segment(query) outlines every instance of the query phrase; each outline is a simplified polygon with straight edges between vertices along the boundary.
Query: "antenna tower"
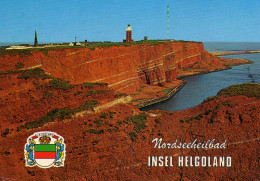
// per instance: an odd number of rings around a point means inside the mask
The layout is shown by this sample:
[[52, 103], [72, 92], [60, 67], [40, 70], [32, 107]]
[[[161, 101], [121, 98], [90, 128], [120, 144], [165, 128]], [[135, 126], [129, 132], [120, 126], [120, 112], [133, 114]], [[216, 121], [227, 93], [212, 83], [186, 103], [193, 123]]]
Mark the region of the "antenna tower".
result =
[[167, 6], [167, 19], [168, 17], [167, 24], [167, 37], [169, 40], [169, 34], [170, 24], [170, 20], [169, 7], [169, 3]]

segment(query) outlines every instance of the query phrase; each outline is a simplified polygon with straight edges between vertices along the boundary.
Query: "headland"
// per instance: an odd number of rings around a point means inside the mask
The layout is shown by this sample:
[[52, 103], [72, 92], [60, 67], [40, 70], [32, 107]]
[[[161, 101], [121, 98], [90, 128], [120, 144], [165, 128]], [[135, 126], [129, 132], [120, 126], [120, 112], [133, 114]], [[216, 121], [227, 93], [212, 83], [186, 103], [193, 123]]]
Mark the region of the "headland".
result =
[[[127, 46], [122, 45], [106, 47], [84, 48], [62, 48], [19, 50], [6, 50], [1, 52], [0, 63], [0, 96], [0, 129], [1, 133], [0, 144], [4, 145], [0, 150], [0, 161], [1, 179], [20, 179], [23, 174], [29, 179], [36, 180], [76, 180], [102, 180], [106, 178], [124, 180], [128, 179], [135, 180], [163, 179], [168, 180], [195, 179], [214, 180], [233, 178], [238, 179], [242, 177], [252, 180], [259, 179], [257, 159], [259, 137], [257, 137], [259, 113], [259, 84], [245, 84], [233, 86], [220, 91], [217, 95], [206, 100], [201, 104], [192, 108], [177, 112], [156, 110], [147, 112], [140, 111], [133, 103], [138, 104], [134, 99], [151, 98], [157, 98], [174, 93], [173, 89], [184, 83], [178, 77], [195, 73], [225, 69], [232, 65], [239, 63], [249, 63], [249, 61], [240, 59], [226, 59], [214, 56], [204, 50], [202, 43], [194, 42], [148, 42], [138, 45], [134, 44]], [[54, 131], [63, 136], [66, 141], [66, 159], [64, 167], [60, 168], [42, 169], [38, 167], [25, 167], [24, 148], [27, 138], [35, 132], [47, 130]], [[233, 167], [216, 169], [212, 167], [198, 168], [176, 166], [171, 169], [164, 167], [148, 167], [147, 158], [153, 155], [171, 155], [173, 159], [173, 164], [177, 165], [175, 158], [179, 156], [194, 156], [199, 155], [212, 156], [221, 155], [227, 157], [232, 156]], [[169, 141], [178, 139], [182, 142], [191, 142], [197, 138], [199, 142], [216, 139], [219, 143], [227, 139], [227, 149], [191, 150], [178, 149], [160, 150], [154, 149], [151, 141], [157, 137]]]
[[58, 47], [34, 48], [22, 50], [3, 50], [0, 59], [0, 72], [6, 72], [31, 69], [36, 68], [40, 68], [52, 76], [63, 80], [68, 81], [72, 84], [81, 84], [85, 82], [103, 82], [108, 83], [108, 87], [118, 92], [132, 95], [134, 105], [141, 104], [152, 99], [162, 99], [171, 90], [178, 86], [182, 82], [177, 78], [227, 69], [231, 66], [241, 64], [250, 63], [250, 61], [241, 59], [227, 59], [213, 56], [205, 50], [202, 43], [198, 42], [168, 41], [164, 41], [146, 40], [148, 41], [133, 42], [128, 44], [122, 43], [96, 44], [85, 48], [72, 47]]

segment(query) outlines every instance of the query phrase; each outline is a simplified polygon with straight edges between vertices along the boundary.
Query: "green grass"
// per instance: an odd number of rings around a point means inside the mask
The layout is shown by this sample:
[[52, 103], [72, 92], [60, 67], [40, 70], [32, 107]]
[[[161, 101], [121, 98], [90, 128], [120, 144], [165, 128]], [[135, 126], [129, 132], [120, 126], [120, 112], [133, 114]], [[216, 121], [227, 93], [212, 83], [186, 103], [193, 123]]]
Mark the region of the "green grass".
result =
[[61, 89], [66, 91], [74, 87], [76, 85], [72, 85], [68, 83], [70, 82], [62, 80], [57, 78], [56, 78], [50, 81], [49, 82], [49, 87], [51, 87], [57, 89]]
[[8, 47], [0, 47], [0, 57], [7, 56], [5, 55], [14, 56], [18, 55], [22, 57], [27, 56], [33, 55], [32, 54], [30, 49], [16, 49], [6, 50], [4, 49]]
[[176, 40], [171, 40], [173, 41], [165, 40], [142, 40], [138, 41], [134, 41], [130, 43], [117, 42], [105, 43], [96, 43], [86, 46], [91, 50], [95, 50], [95, 48], [104, 48], [114, 46], [123, 46], [127, 47], [133, 45], [143, 45], [141, 44], [157, 45], [162, 44], [166, 42], [190, 42], [192, 41]]
[[78, 107], [73, 110], [75, 113], [78, 112], [80, 112], [86, 110], [93, 110], [95, 106], [96, 106], [100, 103], [98, 101], [94, 100], [89, 100], [85, 102], [86, 103]]
[[52, 121], [56, 119], [61, 120], [67, 119], [72, 117], [71, 116], [74, 114], [74, 111], [69, 108], [65, 107], [65, 108], [54, 109], [54, 110], [48, 112], [47, 115]]
[[91, 82], [86, 82], [82, 83], [82, 85], [88, 88], [91, 88], [96, 85], [103, 86], [107, 86], [108, 84], [107, 83], [103, 83]]
[[128, 121], [132, 121], [134, 125], [134, 126], [133, 130], [137, 132], [137, 133], [142, 132], [140, 131], [146, 127], [146, 115], [144, 114], [138, 114], [140, 115], [136, 115], [128, 118]]
[[92, 129], [88, 129], [87, 132], [95, 134], [101, 134], [105, 131], [103, 130], [98, 130]]
[[30, 122], [28, 122], [24, 125], [21, 126], [17, 128], [17, 131], [19, 131], [23, 129], [32, 129], [36, 128], [41, 127], [46, 124], [50, 122], [52, 122], [56, 119], [61, 120], [68, 118], [71, 118], [73, 111], [71, 109], [67, 108], [62, 108], [60, 109], [55, 109], [48, 112], [46, 116], [44, 116], [38, 120]]
[[92, 91], [87, 91], [85, 95], [86, 97], [91, 96], [98, 94], [101, 94], [105, 92], [105, 90], [94, 90]]
[[126, 97], [128, 95], [125, 93], [119, 93], [114, 95], [115, 98]]
[[194, 68], [190, 67], [188, 68], [184, 68], [183, 71], [189, 71], [193, 69]]
[[232, 85], [219, 91], [216, 96], [210, 97], [209, 97], [203, 101], [206, 102], [211, 101], [221, 96], [234, 96], [243, 95], [249, 97], [253, 97], [260, 98], [260, 84], [254, 83], [245, 83], [243, 84]]
[[[62, 49], [81, 48], [85, 48], [85, 46], [71, 46], [63, 45], [65, 46], [60, 45], [58, 46], [46, 47], [42, 48], [36, 47], [32, 47], [29, 49], [20, 49], [4, 50], [9, 46], [4, 46], [0, 47], [0, 56], [6, 56], [4, 55], [15, 56], [17, 55], [22, 56], [29, 56], [33, 54], [30, 52], [37, 50], [37, 51], [41, 51], [45, 56], [48, 56], [48, 51], [58, 49]], [[194, 41], [175, 40], [142, 40], [138, 41], [134, 41], [130, 43], [117, 42], [105, 43], [99, 42], [101, 43], [95, 43], [91, 44], [86, 47], [87, 48], [91, 50], [95, 50], [95, 48], [104, 48], [114, 46], [123, 46], [127, 47], [133, 45], [143, 45], [141, 44], [157, 45], [162, 44], [166, 42], [181, 42], [183, 43], [188, 42], [192, 42]]]
[[26, 79], [30, 78], [41, 79], [39, 78], [46, 79], [51, 78], [51, 76], [47, 74], [44, 73], [46, 72], [42, 69], [40, 68], [37, 68], [28, 70], [21, 71], [23, 72], [16, 77], [19, 79], [24, 79], [28, 80]]
[[245, 84], [234, 85], [230, 86], [227, 88], [220, 90], [217, 94], [217, 96], [234, 96], [243, 95], [249, 97], [255, 97], [260, 98], [260, 84], [254, 83], [243, 83]]
[[60, 120], [68, 119], [72, 117], [75, 113], [85, 110], [93, 109], [98, 103], [97, 101], [93, 100], [91, 101], [86, 101], [86, 103], [74, 109], [66, 108], [68, 107], [62, 108], [57, 108], [52, 110], [48, 112], [46, 116], [44, 116], [38, 120], [30, 122], [28, 122], [24, 125], [21, 126], [17, 128], [17, 131], [19, 131], [23, 129], [31, 129], [41, 127], [46, 124], [50, 122], [52, 122], [57, 119]]
[[104, 48], [114, 46], [123, 46], [127, 47], [133, 45], [148, 44], [153, 45], [157, 45], [165, 42], [166, 41], [158, 40], [142, 40], [140, 41], [136, 41], [129, 43], [118, 42], [104, 43], [96, 43], [86, 46], [91, 50], [95, 50], [95, 48], [100, 48], [98, 47]]
[[171, 88], [167, 88], [167, 89], [162, 90], [163, 93], [168, 92], [172, 89]]

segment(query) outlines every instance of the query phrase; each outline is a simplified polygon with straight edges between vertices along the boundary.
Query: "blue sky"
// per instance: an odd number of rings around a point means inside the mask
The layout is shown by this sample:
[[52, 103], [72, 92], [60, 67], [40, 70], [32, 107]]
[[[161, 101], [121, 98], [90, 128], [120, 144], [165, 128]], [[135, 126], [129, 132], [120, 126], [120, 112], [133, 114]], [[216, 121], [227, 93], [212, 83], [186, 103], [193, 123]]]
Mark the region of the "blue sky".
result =
[[34, 38], [34, 30], [37, 30], [39, 42], [73, 42], [76, 34], [79, 40], [83, 41], [86, 39], [89, 41], [122, 41], [125, 37], [125, 31], [127, 24], [131, 24], [133, 31], [133, 40], [141, 40], [146, 35], [151, 39], [167, 39], [167, 5], [170, 4], [170, 38], [180, 40], [204, 41], [251, 42], [260, 42], [260, 0], [126, 0], [61, 0], [0, 0], [0, 42], [33, 42]]

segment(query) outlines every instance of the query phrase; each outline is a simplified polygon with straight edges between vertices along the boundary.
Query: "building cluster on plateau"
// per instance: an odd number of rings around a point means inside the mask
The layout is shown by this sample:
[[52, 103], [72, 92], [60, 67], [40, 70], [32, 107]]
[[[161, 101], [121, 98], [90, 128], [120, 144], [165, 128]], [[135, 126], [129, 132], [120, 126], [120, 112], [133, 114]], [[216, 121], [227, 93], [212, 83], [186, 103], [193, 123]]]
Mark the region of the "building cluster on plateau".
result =
[[[85, 46], [97, 43], [113, 43], [110, 41], [90, 42], [89, 43], [86, 39], [84, 42], [77, 42], [76, 39], [76, 35], [75, 38], [75, 42], [65, 43], [55, 43], [43, 44], [39, 44], [38, 41], [37, 33], [35, 30], [34, 45], [28, 44], [22, 44], [15, 46], [11, 46], [8, 48], [5, 49], [23, 49], [37, 47], [37, 48], [41, 48], [57, 46]], [[124, 44], [125, 43], [129, 43], [133, 42], [132, 35], [132, 29], [130, 25], [129, 23], [126, 29], [126, 39], [123, 39]], [[146, 36], [145, 35], [144, 40], [146, 40], [149, 38]]]

